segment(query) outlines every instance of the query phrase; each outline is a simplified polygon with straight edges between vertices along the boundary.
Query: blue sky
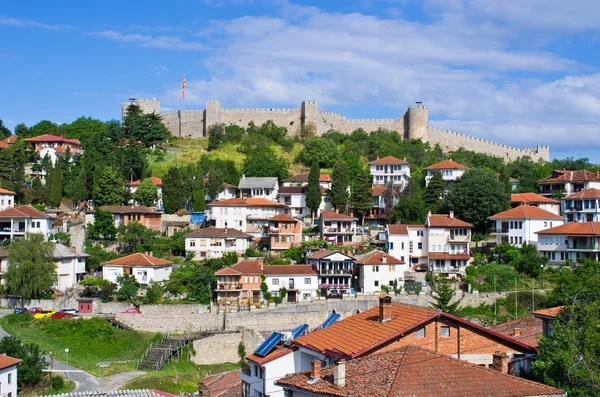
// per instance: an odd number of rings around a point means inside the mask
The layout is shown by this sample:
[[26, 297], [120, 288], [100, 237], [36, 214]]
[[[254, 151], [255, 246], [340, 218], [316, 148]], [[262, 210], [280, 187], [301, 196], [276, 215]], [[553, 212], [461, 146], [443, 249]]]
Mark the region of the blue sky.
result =
[[416, 100], [429, 106], [430, 124], [516, 146], [550, 145], [552, 157], [585, 156], [600, 163], [600, 9], [595, 1], [519, 0], [448, 0], [276, 1], [114, 1], [88, 2], [4, 1], [0, 6], [0, 117], [10, 129], [20, 122], [31, 125], [43, 119], [67, 123], [82, 115], [106, 120], [120, 117], [120, 103], [130, 97], [158, 97], [163, 109], [180, 109], [181, 76], [187, 74], [186, 108], [203, 108], [207, 99], [220, 99], [224, 107], [297, 107], [303, 99], [317, 100], [321, 110], [337, 111], [354, 118], [398, 117]]

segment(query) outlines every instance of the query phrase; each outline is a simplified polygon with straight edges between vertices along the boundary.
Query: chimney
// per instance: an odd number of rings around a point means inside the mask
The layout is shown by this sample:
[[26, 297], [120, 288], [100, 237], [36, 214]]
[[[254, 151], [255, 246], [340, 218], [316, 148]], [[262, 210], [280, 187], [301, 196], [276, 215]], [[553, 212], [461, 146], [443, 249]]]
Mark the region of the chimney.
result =
[[406, 156], [404, 156], [403, 161], [406, 162], [407, 160], [406, 161]]
[[335, 210], [336, 215], [337, 214], [339, 214], [339, 210], [337, 207]]
[[311, 361], [311, 370], [309, 383], [310, 381], [314, 382], [318, 381], [320, 379], [321, 367], [321, 361], [317, 359], [315, 359]]
[[149, 251], [149, 256], [152, 257], [153, 257], [153, 252], [151, 251]]
[[521, 336], [521, 332], [520, 328], [514, 328], [513, 331], [513, 337], [516, 337]]
[[226, 226], [224, 229], [224, 234], [227, 234], [228, 232], [228, 230]]
[[71, 251], [74, 255], [76, 252], [76, 247], [74, 246], [71, 247]]
[[380, 159], [379, 155], [377, 155], [376, 160], [379, 160]]
[[450, 211], [449, 212], [449, 218], [454, 218], [454, 211], [452, 210]]
[[386, 262], [387, 264], [387, 257], [384, 255], [383, 257], [382, 255], [381, 262], [385, 264]]
[[383, 323], [391, 320], [391, 300], [392, 300], [391, 296], [387, 295], [381, 295], [379, 298], [379, 317], [378, 322]]
[[334, 384], [337, 386], [342, 387], [346, 385], [345, 379], [346, 377], [345, 368], [345, 364], [346, 364], [345, 360], [341, 359], [335, 363], [334, 370]]
[[500, 372], [504, 374], [508, 374], [509, 370], [509, 363], [510, 357], [509, 355], [505, 353], [501, 353], [500, 351], [495, 351], [497, 352], [493, 354], [493, 369]]

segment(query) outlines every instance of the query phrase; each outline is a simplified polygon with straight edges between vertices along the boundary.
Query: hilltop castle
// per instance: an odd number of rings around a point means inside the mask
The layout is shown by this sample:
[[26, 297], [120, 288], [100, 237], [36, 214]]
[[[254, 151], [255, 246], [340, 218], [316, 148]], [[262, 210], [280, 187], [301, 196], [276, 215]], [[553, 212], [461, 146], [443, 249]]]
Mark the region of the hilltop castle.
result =
[[160, 113], [166, 126], [173, 135], [181, 137], [205, 137], [210, 126], [221, 123], [228, 125], [238, 125], [245, 128], [251, 120], [258, 125], [272, 119], [278, 126], [286, 126], [290, 135], [300, 135], [303, 128], [314, 131], [317, 136], [331, 129], [349, 134], [359, 128], [369, 132], [382, 128], [398, 131], [406, 139], [420, 139], [432, 146], [439, 144], [444, 151], [452, 151], [461, 148], [513, 160], [519, 157], [530, 156], [535, 162], [539, 159], [549, 160], [549, 146], [538, 146], [534, 148], [517, 148], [466, 135], [461, 133], [439, 129], [428, 126], [428, 108], [418, 102], [397, 119], [351, 119], [334, 112], [318, 111], [317, 101], [303, 101], [300, 107], [292, 109], [268, 108], [222, 108], [220, 101], [215, 100], [207, 101], [205, 109], [160, 112], [160, 100], [136, 99], [122, 104], [122, 116], [130, 104], [137, 104], [144, 113]]

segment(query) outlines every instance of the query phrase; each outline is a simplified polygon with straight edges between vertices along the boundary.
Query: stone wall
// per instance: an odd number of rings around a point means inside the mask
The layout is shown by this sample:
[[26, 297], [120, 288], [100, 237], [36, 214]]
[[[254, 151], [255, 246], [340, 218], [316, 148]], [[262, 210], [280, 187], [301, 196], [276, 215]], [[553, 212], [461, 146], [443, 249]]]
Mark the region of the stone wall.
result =
[[[198, 365], [208, 365], [226, 363], [237, 363], [240, 359], [237, 353], [239, 343], [242, 342], [242, 333], [233, 333], [229, 334], [218, 334], [202, 339], [194, 341], [193, 346], [195, 353], [191, 360]], [[250, 349], [246, 346], [246, 352], [252, 352], [256, 347]]]

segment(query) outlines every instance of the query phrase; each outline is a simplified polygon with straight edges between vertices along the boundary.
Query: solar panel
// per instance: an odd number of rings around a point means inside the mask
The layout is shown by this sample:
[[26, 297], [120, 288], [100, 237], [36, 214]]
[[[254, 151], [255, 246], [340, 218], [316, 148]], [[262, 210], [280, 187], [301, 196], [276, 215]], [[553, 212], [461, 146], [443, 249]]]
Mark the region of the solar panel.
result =
[[277, 332], [273, 332], [254, 352], [254, 353], [263, 357], [267, 355], [279, 341], [283, 338], [284, 334]]
[[318, 329], [322, 329], [333, 324], [334, 323], [341, 317], [340, 314], [336, 313], [332, 313], [325, 321], [325, 322], [318, 327]]
[[291, 338], [289, 339], [293, 340], [304, 334], [309, 327], [309, 325], [307, 324], [304, 324], [300, 325], [291, 330]]

